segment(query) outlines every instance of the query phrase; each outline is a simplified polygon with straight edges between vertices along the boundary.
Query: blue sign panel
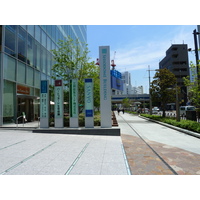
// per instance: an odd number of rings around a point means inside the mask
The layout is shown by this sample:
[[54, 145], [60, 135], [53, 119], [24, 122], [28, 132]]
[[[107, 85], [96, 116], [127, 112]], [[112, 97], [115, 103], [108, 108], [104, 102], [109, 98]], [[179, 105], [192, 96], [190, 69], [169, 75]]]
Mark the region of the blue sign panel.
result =
[[47, 80], [42, 80], [41, 83], [41, 93], [47, 93], [48, 83], [47, 85]]
[[93, 110], [85, 110], [86, 117], [93, 117]]
[[85, 79], [85, 82], [92, 82], [92, 79], [90, 77], [89, 79]]

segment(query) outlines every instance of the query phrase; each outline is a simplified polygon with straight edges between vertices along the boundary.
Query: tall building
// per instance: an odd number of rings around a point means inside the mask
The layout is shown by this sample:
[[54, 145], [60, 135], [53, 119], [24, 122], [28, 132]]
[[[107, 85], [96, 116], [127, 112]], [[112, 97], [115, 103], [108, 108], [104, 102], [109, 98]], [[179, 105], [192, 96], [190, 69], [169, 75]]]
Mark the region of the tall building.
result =
[[83, 49], [85, 44], [87, 43], [87, 27], [83, 25], [31, 25], [1, 25], [0, 28], [0, 126], [5, 123], [15, 122], [16, 118], [21, 115], [22, 112], [25, 112], [28, 121], [32, 121], [38, 118], [39, 114], [40, 81], [41, 80], [49, 80], [50, 84], [53, 85], [53, 80], [51, 77], [52, 74], [51, 67], [56, 63], [52, 60], [53, 56], [50, 50], [53, 49], [58, 49], [57, 43], [59, 39], [63, 40], [69, 36], [74, 40], [78, 38], [80, 47]]
[[122, 80], [123, 80], [125, 84], [131, 85], [131, 74], [127, 71], [126, 71], [122, 73]]
[[143, 90], [143, 86], [139, 86], [137, 87], [133, 87], [134, 94], [143, 94], [144, 93]]
[[189, 76], [189, 68], [188, 53], [188, 49], [187, 44], [174, 44], [166, 51], [166, 55], [159, 63], [159, 68], [161, 69], [166, 68], [168, 69], [176, 76], [178, 85], [181, 89], [181, 100], [183, 105], [186, 104], [187, 100], [187, 90], [185, 86], [183, 81], [183, 77]]
[[123, 94], [125, 95], [129, 95], [134, 93], [133, 90], [133, 88], [131, 84], [131, 74], [127, 71], [126, 71], [122, 73], [123, 88]]

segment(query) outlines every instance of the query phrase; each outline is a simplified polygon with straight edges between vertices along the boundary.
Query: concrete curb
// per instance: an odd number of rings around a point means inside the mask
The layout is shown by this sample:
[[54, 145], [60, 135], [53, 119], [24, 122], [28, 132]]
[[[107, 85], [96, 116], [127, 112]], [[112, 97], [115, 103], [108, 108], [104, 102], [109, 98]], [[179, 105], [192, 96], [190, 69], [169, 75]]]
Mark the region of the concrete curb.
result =
[[85, 135], [93, 135], [116, 136], [120, 136], [120, 128], [59, 128], [61, 129], [55, 128], [49, 128], [45, 129], [40, 128], [32, 130], [33, 133], [48, 133], [67, 134]]
[[139, 117], [155, 123], [157, 123], [170, 128], [181, 132], [195, 137], [200, 138], [200, 134], [195, 132], [191, 131], [181, 128], [175, 126], [165, 123], [150, 119], [142, 116], [138, 115]]

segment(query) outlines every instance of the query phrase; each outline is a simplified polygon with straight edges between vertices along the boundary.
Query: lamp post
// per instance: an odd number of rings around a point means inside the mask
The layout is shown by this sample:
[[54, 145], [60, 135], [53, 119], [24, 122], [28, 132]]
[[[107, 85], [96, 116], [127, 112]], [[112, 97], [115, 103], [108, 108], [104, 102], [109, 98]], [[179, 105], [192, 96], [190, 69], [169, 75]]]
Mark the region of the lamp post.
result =
[[[196, 29], [193, 31], [194, 39], [195, 52], [196, 64], [197, 66], [198, 64], [199, 59], [198, 50], [197, 37], [198, 34], [199, 36], [199, 32], [196, 31]], [[198, 73], [198, 66], [197, 68], [197, 75]]]
[[151, 69], [150, 71], [150, 66], [148, 66], [149, 70], [148, 69], [149, 73], [149, 93], [150, 107], [150, 115], [152, 115], [152, 103], [151, 90], [151, 86], [150, 73]]
[[178, 121], [179, 123], [180, 119], [180, 112], [179, 101], [179, 97], [177, 84], [176, 82], [176, 121]]

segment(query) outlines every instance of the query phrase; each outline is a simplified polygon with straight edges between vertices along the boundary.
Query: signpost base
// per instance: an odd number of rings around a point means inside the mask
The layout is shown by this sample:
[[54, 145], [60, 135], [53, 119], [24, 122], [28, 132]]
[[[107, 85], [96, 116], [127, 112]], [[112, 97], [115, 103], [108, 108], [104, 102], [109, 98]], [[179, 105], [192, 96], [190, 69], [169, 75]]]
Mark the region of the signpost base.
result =
[[70, 128], [78, 128], [79, 127], [79, 123], [78, 118], [70, 118], [70, 122], [69, 120], [70, 124], [69, 122]]
[[93, 117], [85, 117], [85, 127], [88, 128], [94, 128], [94, 121]]

